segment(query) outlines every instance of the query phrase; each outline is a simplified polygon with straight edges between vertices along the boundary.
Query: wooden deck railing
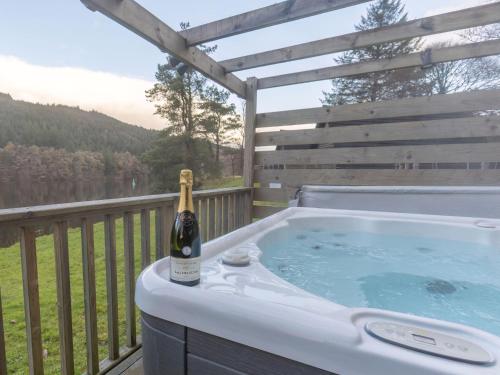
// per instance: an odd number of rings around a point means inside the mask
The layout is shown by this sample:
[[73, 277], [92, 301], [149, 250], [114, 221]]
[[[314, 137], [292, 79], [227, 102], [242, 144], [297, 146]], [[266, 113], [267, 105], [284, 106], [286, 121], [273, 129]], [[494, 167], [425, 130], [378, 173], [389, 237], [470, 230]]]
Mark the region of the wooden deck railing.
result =
[[[140, 220], [140, 264], [141, 270], [151, 263], [151, 217], [154, 213], [155, 260], [169, 254], [169, 233], [174, 215], [178, 193], [148, 196], [0, 210], [0, 230], [19, 230], [26, 330], [29, 373], [44, 374], [44, 355], [42, 345], [42, 317], [40, 313], [39, 282], [38, 274], [36, 241], [37, 227], [51, 225], [53, 230], [55, 268], [56, 272], [57, 310], [59, 323], [60, 373], [65, 374], [75, 374], [75, 355], [73, 347], [72, 295], [70, 283], [69, 253], [76, 250], [69, 247], [68, 228], [78, 226], [81, 230], [81, 240], [86, 350], [86, 372], [93, 375], [105, 373], [140, 347], [140, 337], [137, 332], [134, 293], [136, 274], [135, 262], [136, 250], [134, 246], [134, 219]], [[251, 188], [232, 188], [230, 189], [208, 190], [194, 192], [194, 202], [200, 224], [202, 239], [207, 241], [251, 222]], [[107, 359], [98, 358], [98, 320], [96, 296], [96, 280], [94, 226], [98, 222], [104, 222], [105, 283], [107, 303]], [[116, 221], [120, 217], [123, 221], [123, 243], [126, 340], [121, 347], [119, 337]], [[0, 375], [7, 374], [1, 298], [0, 294]]]

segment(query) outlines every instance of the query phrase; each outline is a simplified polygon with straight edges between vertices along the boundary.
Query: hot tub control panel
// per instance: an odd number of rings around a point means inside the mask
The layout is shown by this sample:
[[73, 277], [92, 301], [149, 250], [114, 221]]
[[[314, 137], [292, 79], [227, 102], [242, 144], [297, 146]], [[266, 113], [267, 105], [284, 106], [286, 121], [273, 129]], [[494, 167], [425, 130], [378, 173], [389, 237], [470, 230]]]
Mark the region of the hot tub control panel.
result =
[[484, 365], [494, 363], [494, 358], [484, 349], [476, 344], [458, 337], [445, 334], [435, 331], [412, 326], [399, 324], [385, 321], [374, 321], [366, 324], [365, 328], [367, 332], [376, 338], [392, 344], [425, 353], [450, 359], [470, 363]]

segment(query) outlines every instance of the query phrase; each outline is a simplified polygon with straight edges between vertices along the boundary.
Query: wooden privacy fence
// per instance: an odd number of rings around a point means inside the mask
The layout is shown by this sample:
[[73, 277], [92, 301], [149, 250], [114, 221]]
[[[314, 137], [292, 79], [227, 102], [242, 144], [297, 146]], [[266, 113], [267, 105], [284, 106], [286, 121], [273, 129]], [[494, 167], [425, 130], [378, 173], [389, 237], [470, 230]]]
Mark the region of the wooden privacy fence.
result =
[[[258, 90], [343, 77], [353, 77], [363, 74], [419, 67], [425, 69], [446, 62], [496, 55], [500, 53], [500, 38], [468, 44], [435, 48], [385, 59], [366, 61], [267, 77], [247, 79], [246, 88], [245, 156], [244, 169], [245, 184], [256, 188], [254, 194], [253, 217], [261, 218], [281, 210], [294, 195], [298, 188], [305, 184], [353, 185], [495, 185], [500, 183], [500, 90], [486, 90], [385, 101], [264, 113], [257, 113]], [[219, 63], [228, 73], [376, 45], [500, 22], [500, 1], [485, 5], [413, 20], [375, 29], [361, 31], [234, 58]], [[309, 124], [311, 128], [307, 129], [290, 126]], [[222, 21], [204, 26], [223, 25]]]
[[[256, 128], [313, 123], [321, 124], [313, 129], [274, 130], [269, 132], [260, 132], [255, 135], [255, 146], [276, 146], [271, 150], [256, 152], [254, 158], [255, 163], [254, 180], [260, 187], [255, 190], [255, 199], [260, 202], [287, 201], [302, 184], [354, 185], [496, 185], [500, 183], [500, 116], [483, 111], [500, 109], [500, 90], [482, 90], [472, 92], [357, 104], [258, 114], [256, 120]], [[254, 210], [259, 217], [277, 211], [271, 207], [262, 207], [262, 203]]]
[[[134, 249], [134, 215], [140, 220], [140, 247], [141, 269], [150, 264], [152, 251], [156, 260], [169, 254], [169, 235], [174, 216], [178, 194], [165, 194], [140, 197], [94, 201], [15, 209], [0, 210], [0, 230], [18, 230], [20, 234], [20, 244], [27, 345], [30, 374], [44, 374], [42, 338], [37, 261], [36, 234], [37, 226], [51, 224], [53, 229], [61, 368], [61, 374], [75, 374], [74, 361], [69, 253], [81, 250], [85, 309], [84, 308], [88, 374], [104, 374], [140, 347], [140, 337], [137, 332], [134, 300], [135, 284], [135, 258], [139, 249]], [[250, 222], [251, 188], [232, 188], [226, 189], [199, 191], [193, 193], [195, 209], [199, 219], [202, 239], [206, 241], [227, 233]], [[107, 331], [108, 355], [103, 361], [98, 355], [98, 338], [97, 323], [94, 224], [104, 220], [104, 241], [107, 305]], [[116, 248], [116, 222], [119, 218], [123, 220], [126, 343], [119, 343], [118, 310], [118, 290]], [[4, 336], [1, 299], [0, 294], [0, 375], [7, 375], [7, 362], [5, 358], [5, 344]], [[81, 249], [70, 249], [68, 242], [68, 227], [76, 223], [81, 229]], [[155, 248], [151, 249], [151, 227], [150, 218], [153, 213], [155, 220], [154, 234]]]

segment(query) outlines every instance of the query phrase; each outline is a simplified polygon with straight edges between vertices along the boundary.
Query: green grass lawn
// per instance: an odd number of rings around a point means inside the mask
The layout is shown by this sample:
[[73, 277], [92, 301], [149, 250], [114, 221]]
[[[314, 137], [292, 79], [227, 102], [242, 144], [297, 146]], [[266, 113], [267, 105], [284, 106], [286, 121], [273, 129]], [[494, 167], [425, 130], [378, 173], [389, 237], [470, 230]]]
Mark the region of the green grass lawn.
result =
[[217, 179], [213, 179], [205, 181], [200, 189], [218, 189], [222, 188], [241, 187], [243, 186], [243, 177], [239, 176], [231, 176], [227, 177], [222, 177]]
[[[7, 248], [0, 249], [0, 285], [2, 294], [9, 374], [28, 374], [21, 271], [19, 243]], [[53, 240], [51, 234], [37, 237], [37, 260], [38, 268], [43, 348], [47, 350], [44, 365], [46, 374], [60, 374], [60, 366], [55, 271]], [[86, 367], [82, 258], [80, 228], [69, 229], [69, 242], [73, 327], [75, 362], [76, 373], [83, 373]], [[95, 243], [96, 291], [98, 321], [99, 360], [107, 359], [107, 324], [106, 313], [107, 309], [105, 279], [104, 232], [102, 222], [94, 225]], [[116, 226], [119, 313], [120, 345], [125, 343], [124, 297], [123, 227], [121, 219], [116, 219]], [[135, 253], [136, 275], [140, 272], [140, 227], [139, 216], [135, 214]], [[154, 236], [151, 235], [151, 248], [153, 254], [155, 246]], [[154, 226], [154, 214], [151, 218], [152, 234]]]

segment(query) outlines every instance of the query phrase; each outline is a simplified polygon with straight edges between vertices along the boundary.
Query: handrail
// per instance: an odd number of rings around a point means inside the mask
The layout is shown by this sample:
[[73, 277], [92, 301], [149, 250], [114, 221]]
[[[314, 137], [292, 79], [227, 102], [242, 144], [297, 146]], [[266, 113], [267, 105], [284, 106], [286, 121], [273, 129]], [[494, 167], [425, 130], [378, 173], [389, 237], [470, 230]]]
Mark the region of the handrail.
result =
[[[123, 211], [124, 209], [137, 210], [144, 208], [152, 208], [157, 206], [158, 204], [175, 201], [179, 194], [177, 193], [170, 193], [166, 194], [162, 194], [120, 198], [88, 201], [46, 205], [5, 209], [0, 209], [0, 224], [17, 224], [22, 221], [23, 223], [37, 221], [56, 220], [62, 217], [67, 218], [72, 216], [85, 214], [90, 216], [94, 214], [116, 210]], [[230, 193], [242, 193], [251, 191], [251, 188], [245, 187], [238, 187], [234, 188], [227, 188], [193, 191], [193, 198], [201, 198]]]

